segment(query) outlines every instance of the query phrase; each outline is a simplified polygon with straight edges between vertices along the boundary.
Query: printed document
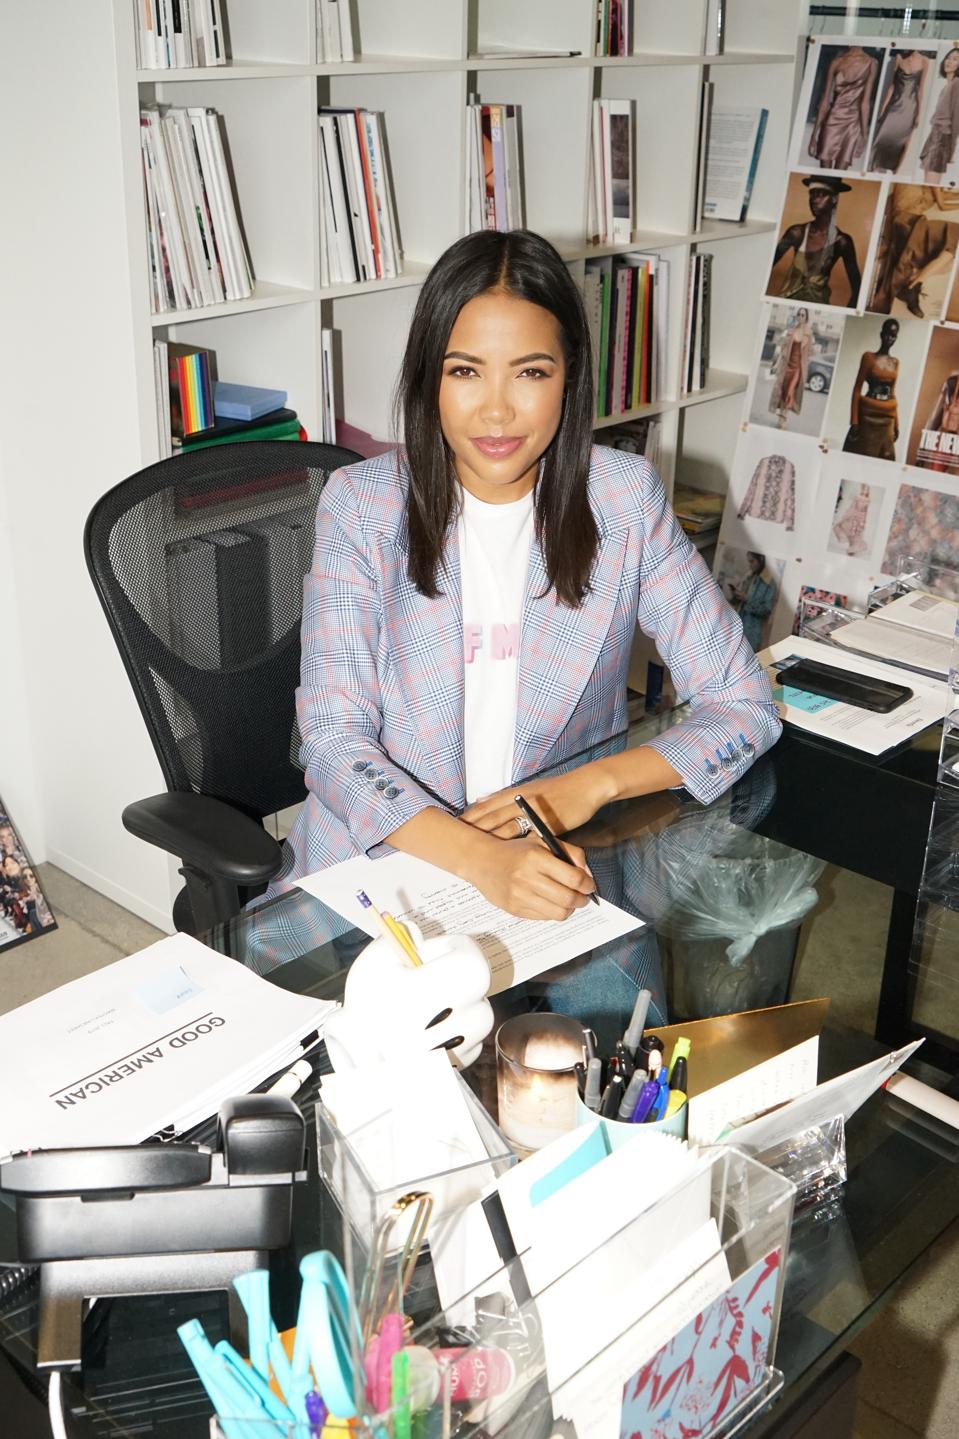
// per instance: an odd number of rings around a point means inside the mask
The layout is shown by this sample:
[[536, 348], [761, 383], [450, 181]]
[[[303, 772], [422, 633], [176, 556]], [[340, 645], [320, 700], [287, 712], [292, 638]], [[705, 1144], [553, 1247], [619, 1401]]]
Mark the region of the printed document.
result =
[[213, 1115], [225, 1098], [247, 1093], [314, 1045], [332, 1003], [293, 995], [185, 934], [177, 934], [48, 993], [0, 1017], [0, 1156], [41, 1148], [137, 1143], [167, 1128], [179, 1132]]
[[490, 994], [495, 994], [643, 926], [644, 922], [601, 899], [598, 906], [588, 903], [563, 922], [534, 921], [514, 917], [487, 901], [472, 884], [418, 858], [395, 852], [376, 860], [358, 856], [296, 881], [300, 886], [369, 934], [378, 934], [370, 915], [356, 899], [357, 891], [365, 890], [376, 907], [396, 919], [415, 923], [425, 938], [446, 934], [466, 934], [476, 939], [489, 963], [492, 979]]
[[959, 607], [956, 602], [923, 592], [917, 592], [902, 596], [862, 619], [855, 620], [832, 631], [831, 638], [835, 643], [854, 652], [888, 661], [936, 679], [947, 680], [950, 671]]
[[[789, 637], [764, 650], [758, 657], [769, 673], [783, 719], [797, 728], [872, 755], [880, 755], [941, 720], [945, 712], [947, 696], [945, 685], [929, 678], [872, 660], [802, 637]], [[810, 659], [838, 669], [906, 686], [914, 692], [912, 698], [885, 714], [823, 697], [807, 691], [777, 684], [777, 671], [798, 659]]]

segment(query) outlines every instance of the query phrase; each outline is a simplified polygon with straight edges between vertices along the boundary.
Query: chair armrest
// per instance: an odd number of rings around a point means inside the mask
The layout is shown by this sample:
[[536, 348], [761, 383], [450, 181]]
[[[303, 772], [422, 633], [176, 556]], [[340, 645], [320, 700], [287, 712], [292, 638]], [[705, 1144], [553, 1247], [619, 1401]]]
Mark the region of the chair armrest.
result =
[[126, 829], [139, 838], [179, 858], [184, 863], [214, 879], [222, 879], [241, 887], [253, 887], [266, 885], [279, 871], [282, 861], [281, 846], [259, 823], [225, 802], [194, 792], [161, 793], [132, 803], [123, 810], [122, 820]]

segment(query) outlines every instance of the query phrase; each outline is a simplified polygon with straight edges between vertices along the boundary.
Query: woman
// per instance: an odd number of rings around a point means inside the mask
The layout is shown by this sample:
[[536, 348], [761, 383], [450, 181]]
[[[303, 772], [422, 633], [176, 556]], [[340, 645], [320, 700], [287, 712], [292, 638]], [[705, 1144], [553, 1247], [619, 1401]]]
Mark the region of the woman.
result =
[[773, 383], [769, 404], [769, 410], [777, 415], [777, 427], [784, 430], [787, 425], [789, 412], [800, 413], [806, 381], [808, 365], [813, 343], [813, 336], [807, 308], [799, 308], [782, 336], [771, 367]]
[[953, 47], [946, 54], [940, 63], [939, 72], [946, 82], [940, 92], [932, 117], [929, 131], [920, 154], [920, 161], [923, 167], [926, 185], [940, 186], [946, 171], [952, 162], [959, 133], [959, 85], [955, 82], [959, 69], [959, 48]]
[[[768, 293], [790, 300], [819, 304], [832, 304], [831, 276], [837, 262], [842, 259], [849, 286], [848, 307], [855, 307], [861, 285], [861, 276], [853, 237], [838, 228], [836, 211], [840, 194], [851, 190], [852, 186], [835, 176], [805, 176], [801, 183], [807, 187], [811, 221], [790, 225], [782, 234], [775, 249]], [[792, 261], [777, 288], [773, 275], [779, 262], [791, 249], [793, 253]]]
[[856, 557], [869, 549], [864, 537], [869, 512], [870, 490], [868, 485], [860, 484], [858, 490], [844, 511], [832, 526], [832, 532], [850, 557]]
[[880, 332], [880, 346], [875, 352], [863, 352], [852, 391], [849, 428], [843, 446], [844, 451], [887, 460], [895, 460], [895, 444], [899, 436], [897, 399], [895, 392], [900, 361], [889, 352], [899, 336], [899, 322], [891, 317], [883, 323]]
[[730, 586], [730, 601], [741, 617], [745, 637], [755, 652], [762, 648], [762, 625], [772, 610], [776, 595], [775, 584], [771, 574], [766, 568], [765, 555], [757, 552], [746, 552], [748, 572], [742, 580]]
[[845, 170], [850, 168], [856, 155], [863, 150], [868, 132], [874, 91], [879, 68], [878, 61], [859, 46], [845, 46], [829, 65], [820, 102], [808, 146], [808, 154], [819, 161], [822, 169]]
[[915, 50], [897, 50], [885, 89], [878, 116], [868, 169], [875, 171], [898, 171], [908, 144], [916, 128], [922, 108], [929, 66], [926, 56]]
[[[556, 831], [572, 830], [613, 799], [685, 785], [702, 801], [718, 796], [779, 735], [769, 684], [743, 640], [741, 627], [669, 509], [658, 477], [641, 457], [591, 447], [593, 408], [589, 334], [580, 293], [553, 246], [529, 232], [483, 232], [460, 239], [438, 260], [420, 290], [398, 386], [405, 448], [333, 474], [320, 498], [313, 569], [306, 580], [298, 715], [309, 795], [290, 837], [283, 882], [388, 843], [471, 881], [489, 900], [515, 915], [561, 921], [586, 902], [594, 886], [581, 850], [570, 847], [574, 866], [554, 858], [527, 828], [512, 799], [517, 784]], [[654, 639], [692, 713], [683, 725], [634, 750], [613, 753], [550, 779], [526, 780], [626, 728], [625, 691], [631, 641], [637, 621]]]

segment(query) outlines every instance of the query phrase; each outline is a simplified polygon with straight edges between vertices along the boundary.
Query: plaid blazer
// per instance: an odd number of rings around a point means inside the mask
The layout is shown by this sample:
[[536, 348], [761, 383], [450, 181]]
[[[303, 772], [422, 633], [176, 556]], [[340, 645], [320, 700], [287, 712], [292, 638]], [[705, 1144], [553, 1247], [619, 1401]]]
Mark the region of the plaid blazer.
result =
[[[331, 474], [319, 502], [313, 565], [305, 581], [301, 673], [297, 706], [308, 795], [288, 841], [285, 863], [272, 892], [286, 888], [297, 877], [374, 848], [423, 808], [438, 803], [455, 813], [464, 807], [464, 657], [458, 545], [449, 542], [436, 599], [421, 596], [408, 579], [405, 510], [407, 481], [401, 453], [391, 452]], [[627, 727], [625, 687], [635, 625], [655, 641], [680, 696], [691, 701], [689, 718], [651, 742], [680, 773], [693, 796], [707, 802], [728, 788], [778, 737], [780, 724], [768, 681], [743, 635], [742, 626], [669, 508], [660, 479], [644, 458], [596, 446], [591, 457], [589, 495], [600, 535], [588, 598], [575, 610], [561, 604], [548, 589], [543, 555], [534, 538], [526, 583], [521, 631], [514, 767], [515, 782], [564, 761]]]

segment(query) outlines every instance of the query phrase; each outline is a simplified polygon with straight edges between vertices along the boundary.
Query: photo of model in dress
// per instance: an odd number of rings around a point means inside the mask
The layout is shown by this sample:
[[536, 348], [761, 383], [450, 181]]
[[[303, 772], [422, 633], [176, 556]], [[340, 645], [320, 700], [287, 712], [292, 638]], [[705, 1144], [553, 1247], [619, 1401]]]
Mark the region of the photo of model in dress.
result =
[[959, 141], [959, 45], [948, 43], [939, 48], [937, 69], [929, 99], [928, 117], [924, 126], [923, 141], [919, 157], [919, 169], [926, 184], [939, 186], [945, 180], [954, 181], [956, 177], [956, 152]]
[[795, 166], [802, 168], [841, 171], [866, 169], [867, 146], [878, 96], [878, 84], [886, 46], [866, 44], [825, 44], [816, 36], [808, 42], [806, 68], [793, 143]]
[[903, 483], [899, 490], [882, 561], [882, 573], [895, 575], [900, 561], [915, 556], [928, 564], [949, 569], [959, 568], [959, 497], [933, 489]]
[[867, 167], [869, 171], [911, 175], [917, 169], [920, 121], [937, 61], [937, 50], [917, 50], [901, 49], [892, 44], [889, 49]]
[[882, 489], [869, 484], [843, 478], [839, 487], [827, 547], [830, 552], [857, 559], [868, 554], [874, 542], [883, 493]]
[[942, 326], [935, 326], [932, 331], [912, 423], [906, 462], [919, 468], [959, 476], [959, 331]]
[[905, 463], [909, 423], [912, 417], [932, 327], [907, 316], [902, 322], [892, 316], [866, 315], [846, 318], [822, 435], [831, 449], [888, 461]]
[[766, 554], [721, 544], [718, 551], [714, 574], [724, 594], [741, 618], [746, 638], [756, 653], [773, 642], [773, 614], [781, 589], [784, 564], [782, 560], [767, 559]]
[[798, 303], [854, 308], [858, 303], [862, 277], [861, 268], [867, 254], [882, 182], [793, 173], [789, 178], [766, 294]]
[[767, 308], [749, 415], [750, 422], [796, 433], [818, 437], [821, 432], [842, 332], [843, 316], [799, 305], [773, 304]]
[[886, 200], [868, 293], [867, 309], [876, 313], [889, 314], [901, 319], [910, 315], [918, 319], [941, 319], [946, 302], [959, 244], [959, 191], [928, 185], [898, 183], [891, 186]]

